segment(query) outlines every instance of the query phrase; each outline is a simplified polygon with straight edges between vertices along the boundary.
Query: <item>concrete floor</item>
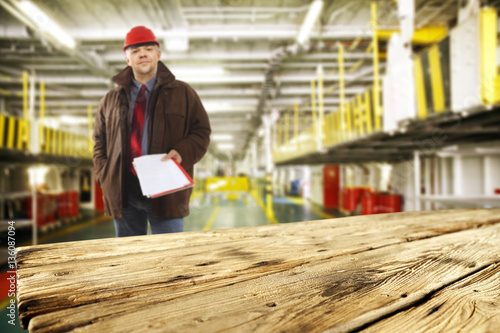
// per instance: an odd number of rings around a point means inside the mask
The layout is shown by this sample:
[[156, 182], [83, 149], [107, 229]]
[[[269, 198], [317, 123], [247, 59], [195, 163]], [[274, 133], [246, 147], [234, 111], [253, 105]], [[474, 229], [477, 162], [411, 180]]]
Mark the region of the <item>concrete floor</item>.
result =
[[[221, 194], [205, 194], [194, 196], [190, 206], [190, 215], [184, 219], [184, 232], [203, 230], [231, 228], [261, 225], [279, 222], [284, 223], [333, 218], [340, 215], [336, 212], [326, 211], [316, 206], [312, 205], [300, 198], [294, 197], [273, 197], [273, 204], [274, 216], [267, 216], [265, 210], [265, 203], [258, 196], [253, 196], [247, 193], [228, 196]], [[40, 235], [38, 239], [39, 244], [85, 240], [115, 237], [113, 219], [98, 214], [91, 210], [81, 210], [82, 217], [80, 221]], [[17, 309], [16, 314], [16, 325], [14, 326], [8, 323], [8, 311], [7, 307], [9, 300], [6, 296], [6, 291], [2, 290], [0, 301], [0, 332], [28, 332], [19, 328]], [[31, 232], [26, 230], [23, 237], [16, 238], [19, 242], [18, 246], [31, 245]], [[5, 273], [6, 267], [1, 270]]]

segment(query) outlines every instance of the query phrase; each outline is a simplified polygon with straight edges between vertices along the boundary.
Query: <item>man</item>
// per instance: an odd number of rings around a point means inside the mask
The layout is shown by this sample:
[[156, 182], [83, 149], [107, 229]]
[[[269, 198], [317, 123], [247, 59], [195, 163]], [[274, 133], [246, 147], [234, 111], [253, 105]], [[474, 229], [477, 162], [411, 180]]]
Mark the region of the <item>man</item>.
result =
[[160, 60], [159, 43], [151, 30], [143, 26], [138, 26], [131, 29], [125, 38], [124, 49], [128, 66], [112, 79], [118, 85], [106, 94], [101, 101], [96, 115], [94, 133], [94, 172], [97, 180], [102, 188], [106, 214], [114, 217], [116, 233], [118, 237], [147, 234], [148, 219], [153, 233], [183, 232], [183, 218], [189, 214], [189, 200], [192, 190], [188, 189], [152, 199], [143, 196], [135, 171], [131, 165], [132, 158], [143, 155], [165, 153], [163, 160], [172, 158], [178, 161], [192, 178], [194, 164], [200, 160], [206, 152], [211, 131], [208, 116], [197, 94], [188, 84], [177, 80], [167, 67]]

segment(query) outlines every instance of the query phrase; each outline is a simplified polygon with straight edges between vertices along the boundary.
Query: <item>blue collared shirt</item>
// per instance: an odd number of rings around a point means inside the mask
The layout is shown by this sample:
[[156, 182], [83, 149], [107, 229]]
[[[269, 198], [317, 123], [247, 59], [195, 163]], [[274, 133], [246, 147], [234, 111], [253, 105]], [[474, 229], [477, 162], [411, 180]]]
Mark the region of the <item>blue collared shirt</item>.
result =
[[[142, 151], [142, 155], [147, 155], [148, 153], [147, 148], [148, 150], [148, 125], [150, 116], [149, 113], [149, 106], [151, 97], [156, 81], [156, 76], [150, 80], [146, 84], [146, 111], [143, 128], [143, 133], [141, 147]], [[135, 105], [136, 100], [141, 89], [142, 84], [132, 79], [130, 87], [131, 101], [132, 111], [131, 113], [130, 124], [132, 124], [133, 116]]]

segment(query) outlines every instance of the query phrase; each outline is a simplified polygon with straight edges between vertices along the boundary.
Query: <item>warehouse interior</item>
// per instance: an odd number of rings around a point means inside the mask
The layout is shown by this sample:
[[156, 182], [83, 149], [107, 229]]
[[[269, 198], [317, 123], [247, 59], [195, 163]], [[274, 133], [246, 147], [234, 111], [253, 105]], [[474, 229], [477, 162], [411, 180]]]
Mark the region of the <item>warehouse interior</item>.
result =
[[98, 238], [114, 237], [113, 219], [103, 214], [102, 192], [92, 173], [92, 130], [100, 99], [114, 86], [111, 77], [126, 67], [123, 43], [126, 34], [133, 26], [144, 25], [152, 29], [160, 42], [161, 59], [179, 80], [187, 82], [197, 91], [209, 116], [212, 129], [211, 142], [206, 156], [196, 165], [190, 217], [185, 218], [185, 232], [406, 211], [464, 208], [500, 208], [500, 59], [498, 14], [500, 1], [456, 0], [155, 0], [138, 1], [0, 0], [0, 222], [2, 248], [1, 271], [7, 270], [7, 233], [10, 221], [15, 221], [16, 246]]

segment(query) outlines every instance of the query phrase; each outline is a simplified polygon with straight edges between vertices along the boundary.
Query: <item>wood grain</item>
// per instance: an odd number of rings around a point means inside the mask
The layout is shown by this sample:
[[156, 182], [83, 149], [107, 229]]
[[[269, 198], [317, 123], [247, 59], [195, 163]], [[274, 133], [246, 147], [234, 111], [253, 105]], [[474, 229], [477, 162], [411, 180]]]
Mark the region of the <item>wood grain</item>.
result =
[[369, 327], [361, 332], [386, 332], [395, 327], [399, 327], [402, 332], [442, 332], [495, 333], [500, 331], [500, 263], [495, 263], [435, 293], [430, 299], [407, 310], [400, 312]]
[[[215, 231], [54, 244], [20, 249], [18, 259], [19, 309], [22, 323], [34, 332], [93, 331], [129, 332], [146, 330], [167, 332], [196, 331], [208, 332], [229, 331], [343, 332], [361, 329], [388, 316], [396, 318], [396, 314], [424, 302], [428, 297], [476, 273], [485, 271], [500, 260], [500, 210], [462, 210], [379, 215], [270, 226]], [[99, 242], [104, 251], [99, 256]]]

